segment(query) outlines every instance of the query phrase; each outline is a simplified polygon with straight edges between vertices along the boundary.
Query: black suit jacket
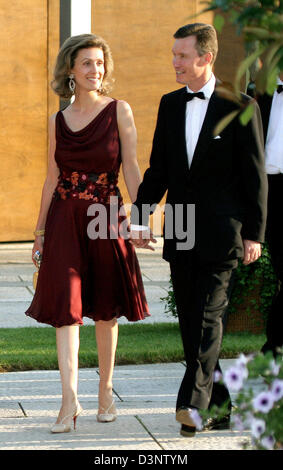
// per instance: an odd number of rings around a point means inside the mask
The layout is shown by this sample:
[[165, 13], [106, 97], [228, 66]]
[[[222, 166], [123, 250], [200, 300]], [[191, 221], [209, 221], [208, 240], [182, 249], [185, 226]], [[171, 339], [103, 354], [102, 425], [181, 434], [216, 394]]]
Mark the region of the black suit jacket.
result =
[[248, 95], [256, 100], [260, 109], [263, 127], [264, 143], [266, 143], [269, 122], [270, 116], [273, 97], [273, 95], [270, 95], [266, 93], [262, 94], [257, 93], [257, 91], [254, 83], [252, 82], [248, 85], [247, 89], [247, 93]]
[[[242, 126], [236, 117], [221, 133], [221, 138], [214, 139], [213, 130], [220, 119], [235, 109], [235, 104], [222, 98], [215, 91], [211, 96], [190, 169], [188, 165], [185, 137], [185, 120], [186, 102], [184, 98], [186, 87], [165, 95], [161, 99], [153, 142], [149, 168], [145, 172], [131, 215], [131, 222], [135, 224], [148, 224], [148, 217], [142, 218], [142, 204], [158, 204], [168, 189], [166, 202], [173, 210], [167, 212], [178, 228], [182, 221], [177, 216], [176, 205], [183, 204], [183, 224], [186, 229], [186, 204], [195, 204], [195, 242], [194, 251], [202, 263], [220, 262], [244, 255], [242, 238], [263, 242], [266, 218], [267, 181], [264, 166], [264, 155], [262, 133], [262, 127], [259, 110], [257, 106], [253, 118], [247, 126]], [[176, 234], [172, 238], [164, 237], [163, 258], [169, 261], [178, 256], [187, 256], [190, 250], [177, 249], [178, 240]], [[169, 220], [165, 213], [164, 235]], [[249, 100], [247, 96], [243, 94], [243, 100]]]
[[258, 97], [256, 97], [257, 102], [259, 106], [261, 113], [263, 128], [264, 138], [264, 142], [266, 142], [267, 133], [272, 103], [273, 95], [264, 94], [262, 95], [258, 95]]

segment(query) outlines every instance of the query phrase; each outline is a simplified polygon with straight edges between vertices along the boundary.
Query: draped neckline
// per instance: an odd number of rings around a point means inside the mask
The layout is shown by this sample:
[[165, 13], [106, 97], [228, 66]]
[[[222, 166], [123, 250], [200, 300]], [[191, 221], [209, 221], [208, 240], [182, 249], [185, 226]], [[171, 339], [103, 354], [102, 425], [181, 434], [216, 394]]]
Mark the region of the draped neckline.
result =
[[74, 134], [78, 134], [88, 129], [96, 120], [112, 103], [116, 101], [114, 99], [108, 103], [87, 125], [80, 129], [75, 131], [71, 129], [67, 123], [63, 113], [61, 109], [59, 112], [59, 113], [62, 117], [63, 122], [65, 126], [68, 130], [69, 131]]

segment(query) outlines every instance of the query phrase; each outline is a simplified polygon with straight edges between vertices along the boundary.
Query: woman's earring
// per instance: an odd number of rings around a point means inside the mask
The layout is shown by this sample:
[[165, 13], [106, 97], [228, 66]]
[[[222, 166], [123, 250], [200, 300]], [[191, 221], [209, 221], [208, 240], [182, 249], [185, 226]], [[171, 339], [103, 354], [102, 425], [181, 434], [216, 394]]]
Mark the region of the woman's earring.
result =
[[72, 73], [69, 77], [69, 87], [72, 93], [74, 94], [75, 90], [76, 84], [74, 80], [74, 76]]

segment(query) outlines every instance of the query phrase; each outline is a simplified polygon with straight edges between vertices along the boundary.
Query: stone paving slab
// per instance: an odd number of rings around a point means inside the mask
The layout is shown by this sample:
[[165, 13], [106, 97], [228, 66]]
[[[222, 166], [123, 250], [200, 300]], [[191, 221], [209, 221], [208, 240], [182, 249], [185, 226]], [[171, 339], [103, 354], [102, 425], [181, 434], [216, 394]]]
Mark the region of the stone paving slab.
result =
[[[165, 266], [161, 263], [160, 266], [146, 266], [146, 262], [144, 261], [145, 260], [140, 258], [140, 265], [146, 281], [146, 277], [150, 280], [154, 280], [154, 282], [158, 282], [161, 285], [169, 285], [170, 273], [169, 266]], [[164, 263], [169, 264], [164, 261]]]
[[20, 418], [24, 416], [24, 414], [18, 402], [7, 400], [2, 400], [4, 401], [0, 401], [0, 419], [15, 418]]
[[116, 368], [114, 379], [115, 384], [114, 389], [122, 400], [127, 402], [136, 401], [138, 397], [147, 402], [155, 402], [160, 403], [167, 402], [171, 402], [175, 405], [177, 392], [185, 371], [184, 365], [180, 363], [172, 364], [163, 364], [162, 367], [158, 364], [151, 364], [149, 368], [147, 365], [142, 365], [137, 368], [136, 366], [123, 366], [123, 368]]
[[25, 287], [7, 287], [1, 287], [0, 285], [0, 302], [10, 302], [30, 300], [31, 301], [33, 297], [32, 293]]
[[6, 328], [29, 327], [40, 327], [38, 326], [51, 327], [48, 325], [40, 324], [33, 319], [25, 315], [25, 312], [28, 308], [30, 304], [30, 301], [20, 301], [16, 302], [0, 302], [0, 328]]
[[155, 442], [139, 422], [134, 416], [126, 417], [121, 416], [114, 423], [97, 423], [94, 416], [89, 417], [87, 416], [79, 417], [77, 421], [77, 429], [69, 433], [57, 434], [51, 434], [50, 429], [54, 422], [55, 417], [42, 416], [33, 418], [11, 419], [4, 425], [0, 418], [0, 449], [11, 450], [110, 450], [160, 450], [160, 446]]
[[19, 276], [26, 275], [30, 276], [30, 279], [32, 279], [33, 272], [35, 271], [35, 267], [34, 266], [29, 259], [29, 263], [24, 264], [20, 262], [14, 263], [8, 263], [0, 262], [0, 271], [1, 275], [14, 275]]
[[8, 283], [14, 285], [15, 282], [18, 283], [20, 282], [21, 284], [21, 280], [20, 276], [16, 275], [0, 275], [0, 280], [1, 286], [4, 283]]
[[31, 255], [33, 243], [5, 244], [0, 244], [0, 265], [3, 263], [20, 264], [18, 263], [27, 264], [31, 264]]
[[[118, 414], [116, 422], [103, 424], [96, 421], [98, 401], [98, 384], [99, 378], [97, 369], [79, 369], [79, 399], [84, 411], [77, 421], [77, 430], [63, 435], [51, 435], [50, 428], [55, 421], [61, 402], [61, 387], [59, 371], [33, 371], [4, 373], [0, 374], [0, 409], [5, 410], [4, 415], [0, 413], [0, 450], [67, 450], [71, 449], [82, 450], [159, 450], [240, 450], [243, 438], [249, 439], [249, 432], [242, 433], [226, 431], [199, 432], [192, 440], [179, 435], [180, 426], [175, 419], [175, 403], [178, 384], [182, 378], [185, 369], [182, 363], [155, 364], [136, 366], [116, 366], [114, 374], [114, 393]], [[221, 360], [223, 371], [232, 364], [234, 360]]]

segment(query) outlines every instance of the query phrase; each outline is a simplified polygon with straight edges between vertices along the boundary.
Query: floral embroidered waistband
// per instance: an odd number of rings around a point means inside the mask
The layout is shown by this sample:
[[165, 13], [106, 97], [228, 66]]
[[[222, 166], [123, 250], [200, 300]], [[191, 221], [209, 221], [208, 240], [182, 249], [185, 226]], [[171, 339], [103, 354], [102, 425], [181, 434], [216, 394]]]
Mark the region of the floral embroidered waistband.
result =
[[76, 171], [69, 173], [65, 171], [62, 171], [59, 177], [57, 186], [55, 189], [53, 197], [57, 199], [81, 199], [90, 200], [94, 202], [105, 204], [109, 204], [111, 196], [121, 197], [119, 189], [117, 186], [118, 176], [114, 171], [96, 174], [94, 173], [76, 172]]

